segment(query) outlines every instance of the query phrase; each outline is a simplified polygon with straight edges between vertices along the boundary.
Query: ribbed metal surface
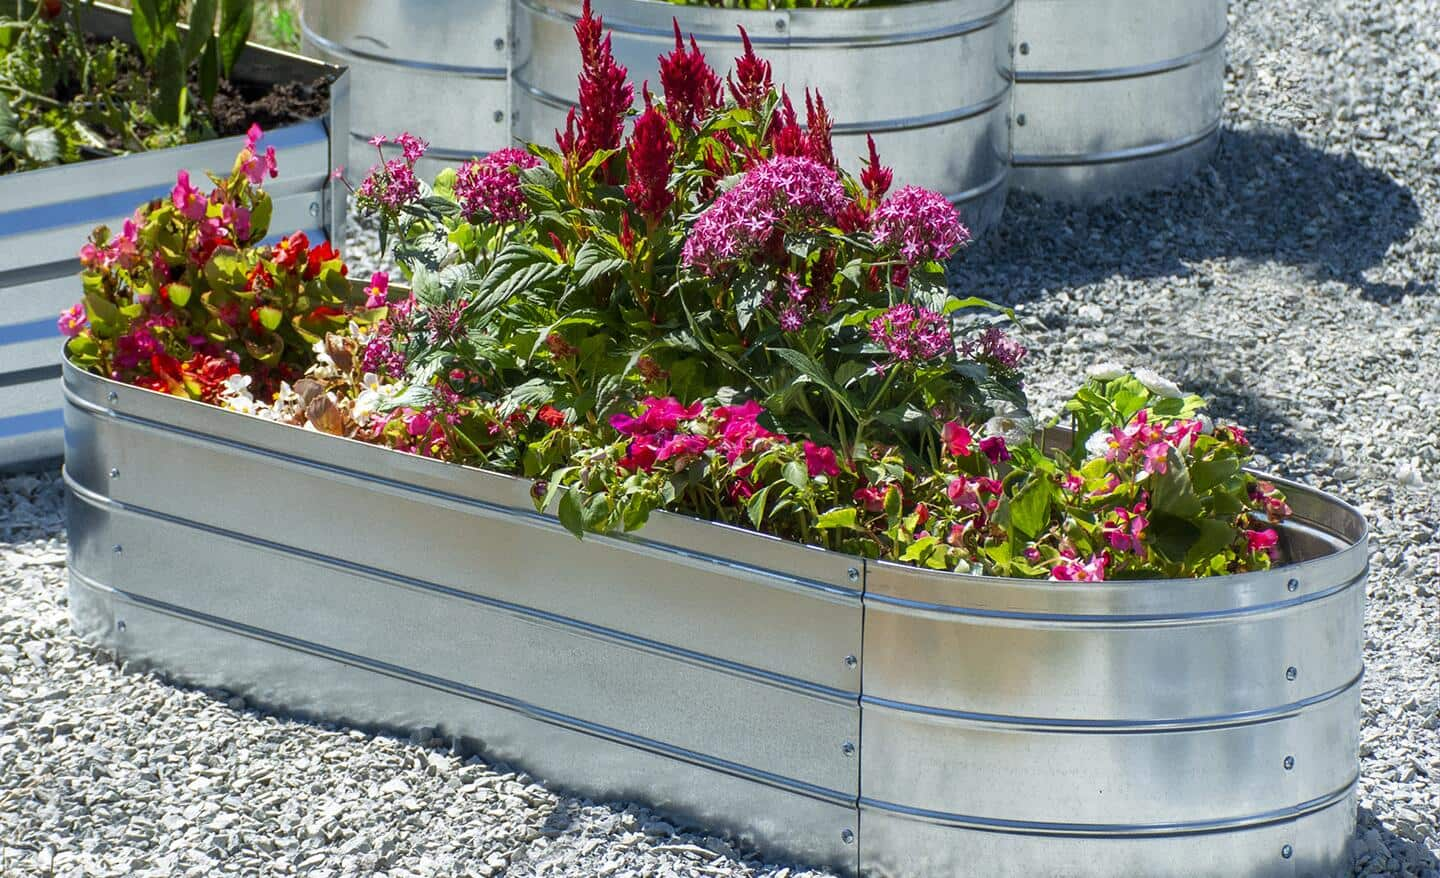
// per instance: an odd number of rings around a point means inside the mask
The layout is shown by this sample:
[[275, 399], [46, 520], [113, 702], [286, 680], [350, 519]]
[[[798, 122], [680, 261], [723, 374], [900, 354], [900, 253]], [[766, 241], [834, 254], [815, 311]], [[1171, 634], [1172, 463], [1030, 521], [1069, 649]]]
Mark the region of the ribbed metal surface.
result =
[[407, 130], [431, 142], [429, 157], [420, 166], [427, 177], [444, 167], [509, 145], [508, 96], [508, 9], [506, 0], [303, 0], [302, 32], [306, 53], [350, 68], [355, 98], [351, 119], [348, 168], [356, 179], [377, 161], [374, 147], [365, 141], [376, 134], [390, 136]]
[[[772, 63], [774, 79], [802, 104], [805, 88], [820, 90], [835, 119], [835, 153], [842, 164], [854, 171], [865, 153], [865, 133], [873, 133], [883, 161], [895, 168], [897, 183], [917, 184], [945, 193], [960, 205], [966, 223], [979, 232], [998, 222], [1006, 192], [1009, 156], [1010, 48], [1013, 0], [935, 0], [853, 9], [738, 10], [676, 5], [649, 0], [597, 0], [591, 7], [612, 33], [615, 56], [628, 67], [637, 91], [645, 79], [658, 91], [658, 56], [673, 50], [672, 16], [685, 34], [694, 36], [714, 67], [724, 73], [741, 50], [738, 25], [747, 29], [757, 52]], [[575, 99], [579, 66], [572, 28], [582, 6], [573, 0], [513, 0], [512, 106], [516, 138], [550, 143]]]
[[1218, 141], [1222, 113], [1227, 21], [1225, 0], [1017, 0], [1014, 108], [1014, 186], [1024, 190], [1065, 199], [1090, 200], [1175, 185], [1207, 163]]
[[[233, 137], [175, 148], [0, 176], [0, 468], [20, 468], [58, 457], [63, 453], [60, 382], [60, 338], [55, 322], [60, 312], [80, 299], [77, 252], [97, 224], [107, 224], [116, 230], [142, 203], [170, 192], [180, 168], [202, 182], [207, 171], [228, 172], [245, 138]], [[338, 70], [301, 58], [253, 47], [244, 56], [237, 76], [263, 82], [309, 80], [328, 75], [339, 76], [332, 88], [329, 116], [267, 132], [265, 143], [276, 147], [282, 176], [267, 187], [275, 201], [273, 231], [305, 230], [313, 239], [344, 238], [345, 200], [328, 197], [329, 171], [333, 160], [329, 130], [344, 123], [347, 77]], [[98, 8], [90, 12], [95, 32], [119, 36], [129, 30], [128, 15]]]
[[985, 874], [1319, 876], [1343, 868], [1355, 815], [1366, 525], [1351, 507], [1299, 485], [1283, 484], [1298, 515], [1282, 536], [1292, 564], [1269, 572], [1189, 582], [1125, 582], [1079, 585], [940, 574], [811, 549], [735, 529], [662, 513], [636, 538], [572, 537], [531, 507], [525, 482], [237, 415], [65, 369], [73, 624], [89, 640], [198, 684], [228, 688], [273, 707], [363, 724], [438, 727], [565, 788], [648, 801], [779, 854], [878, 877], [966, 874], [983, 862]]

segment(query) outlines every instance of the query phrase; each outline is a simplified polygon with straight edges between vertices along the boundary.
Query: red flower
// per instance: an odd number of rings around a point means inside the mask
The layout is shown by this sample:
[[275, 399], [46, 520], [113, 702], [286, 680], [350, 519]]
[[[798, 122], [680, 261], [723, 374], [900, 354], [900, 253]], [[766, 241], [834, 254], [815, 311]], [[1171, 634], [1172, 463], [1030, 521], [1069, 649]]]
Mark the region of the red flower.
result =
[[179, 360], [165, 353], [158, 353], [151, 356], [150, 363], [152, 371], [153, 383], [142, 385], [161, 392], [179, 396], [188, 396], [185, 386], [184, 376], [182, 366]]
[[535, 417], [535, 420], [543, 424], [551, 429], [560, 429], [565, 425], [566, 421], [565, 414], [551, 404], [545, 404], [540, 408]]
[[195, 355], [181, 366], [181, 370], [187, 383], [198, 389], [200, 399], [211, 404], [218, 404], [220, 391], [224, 388], [226, 380], [240, 371], [230, 359], [201, 353]]
[[298, 231], [277, 243], [274, 253], [274, 262], [281, 268], [292, 271], [296, 269], [302, 260], [306, 259], [309, 244], [308, 237], [302, 232]]
[[873, 138], [867, 134], [867, 141], [869, 152], [869, 160], [860, 175], [860, 181], [873, 202], [877, 203], [881, 201], [890, 188], [893, 178], [893, 171], [889, 168], [881, 165]]
[[643, 217], [653, 222], [660, 218], [673, 201], [674, 196], [668, 186], [675, 148], [666, 119], [654, 107], [647, 107], [636, 123], [629, 146], [626, 164], [629, 179], [624, 191]]
[[693, 37], [689, 52], [685, 49], [678, 21], [672, 17], [676, 45], [674, 51], [659, 59], [659, 71], [668, 114], [684, 129], [693, 130], [709, 111], [721, 104], [720, 92], [721, 80], [709, 66]]
[[840, 472], [838, 466], [834, 449], [818, 445], [806, 439], [803, 445], [803, 449], [808, 473], [811, 478], [822, 475], [830, 477], [838, 476]]
[[771, 66], [769, 62], [759, 58], [755, 53], [744, 27], [739, 28], [745, 53], [734, 61], [734, 76], [727, 79], [730, 91], [738, 106], [748, 109], [758, 108], [773, 89]]
[[[319, 274], [324, 263], [341, 260], [341, 256], [333, 247], [328, 240], [309, 252], [304, 276], [307, 280], [315, 278]], [[342, 276], [348, 274], [348, 267], [342, 264], [340, 267]]]
[[838, 167], [833, 151], [831, 136], [833, 121], [818, 90], [812, 95], [807, 86], [806, 93], [807, 123], [806, 121], [809, 156], [819, 162], [833, 168]]
[[575, 167], [585, 164], [598, 151], [619, 148], [623, 134], [624, 120], [633, 102], [634, 90], [627, 80], [628, 69], [615, 61], [611, 47], [611, 38], [607, 35], [602, 38], [603, 21], [593, 15], [589, 0], [585, 0], [582, 17], [576, 22], [574, 30], [581, 53], [582, 69], [579, 79], [579, 112], [567, 119], [567, 130], [564, 136], [556, 135], [562, 151]]

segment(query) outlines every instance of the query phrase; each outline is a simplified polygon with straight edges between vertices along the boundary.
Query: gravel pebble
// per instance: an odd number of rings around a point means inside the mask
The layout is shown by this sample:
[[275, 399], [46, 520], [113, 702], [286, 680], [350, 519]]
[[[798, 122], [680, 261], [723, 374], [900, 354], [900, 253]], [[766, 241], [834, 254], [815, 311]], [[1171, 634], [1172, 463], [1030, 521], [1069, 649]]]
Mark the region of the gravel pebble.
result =
[[[1108, 360], [1154, 368], [1214, 400], [1214, 414], [1249, 423], [1266, 467], [1344, 495], [1372, 521], [1359, 825], [1352, 844], [1354, 874], [1440, 878], [1440, 492], [1440, 290], [1440, 0], [1233, 0], [1226, 125], [1216, 163], [1179, 190], [1091, 207], [1063, 207], [1013, 195], [1003, 230], [973, 248], [953, 274], [956, 288], [1014, 306], [1034, 352], [1032, 394], [1052, 412], [1087, 365]], [[636, 805], [598, 803], [556, 795], [521, 774], [451, 751], [427, 729], [405, 738], [259, 714], [228, 693], [175, 688], [154, 674], [134, 674], [70, 636], [66, 619], [62, 487], [57, 473], [0, 478], [0, 772], [0, 875], [210, 875], [215, 873], [422, 876], [759, 876], [817, 878], [824, 873], [760, 862], [740, 844], [676, 826]], [[379, 238], [358, 222], [347, 251], [358, 267], [375, 266]]]

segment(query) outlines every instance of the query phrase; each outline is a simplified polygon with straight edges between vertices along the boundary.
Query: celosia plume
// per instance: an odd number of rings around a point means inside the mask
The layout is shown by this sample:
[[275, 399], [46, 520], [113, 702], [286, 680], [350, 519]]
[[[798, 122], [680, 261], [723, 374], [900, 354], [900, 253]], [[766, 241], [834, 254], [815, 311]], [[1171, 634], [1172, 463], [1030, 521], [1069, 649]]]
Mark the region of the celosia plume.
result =
[[603, 20], [593, 15], [589, 0], [585, 0], [582, 17], [575, 24], [574, 30], [581, 54], [582, 68], [579, 78], [578, 114], [573, 111], [567, 119], [567, 129], [564, 135], [557, 134], [557, 143], [574, 168], [584, 164], [598, 151], [619, 148], [622, 139], [625, 118], [633, 103], [634, 90], [627, 80], [628, 69], [614, 60], [610, 35], [603, 35]]
[[739, 58], [735, 59], [733, 76], [727, 77], [729, 89], [737, 105], [747, 109], [754, 109], [760, 106], [773, 89], [771, 64], [755, 54], [747, 33], [743, 27], [738, 27], [745, 51]]
[[667, 120], [658, 110], [651, 106], [646, 109], [636, 122], [628, 148], [626, 162], [628, 180], [624, 191], [641, 215], [652, 223], [658, 220], [670, 205], [674, 197], [668, 185], [676, 147]]
[[813, 95], [807, 86], [806, 93], [806, 139], [808, 143], [810, 157], [832, 168], [838, 167], [834, 154], [831, 136], [833, 121], [818, 90]]
[[675, 40], [675, 50], [659, 58], [659, 72], [668, 114], [683, 129], [694, 130], [700, 121], [713, 109], [721, 105], [721, 82], [717, 74], [711, 69], [693, 37], [690, 41], [690, 49], [686, 50], [677, 19], [672, 18]]

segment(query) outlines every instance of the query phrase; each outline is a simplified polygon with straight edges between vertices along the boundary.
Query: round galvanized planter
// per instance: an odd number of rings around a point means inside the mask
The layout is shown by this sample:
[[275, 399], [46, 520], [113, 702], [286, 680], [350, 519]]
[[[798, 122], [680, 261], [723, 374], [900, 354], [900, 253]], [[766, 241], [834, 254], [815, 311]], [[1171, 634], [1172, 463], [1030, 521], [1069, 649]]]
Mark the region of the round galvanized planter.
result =
[[1288, 565], [1267, 572], [1194, 581], [1070, 584], [965, 576], [862, 560], [663, 512], [635, 535], [574, 537], [530, 505], [527, 482], [239, 415], [87, 375], [65, 365], [71, 621], [84, 638], [192, 684], [225, 688], [257, 703], [324, 719], [453, 735], [548, 782], [594, 797], [644, 800], [697, 825], [732, 833], [765, 852], [869, 876], [1294, 877], [1348, 873], [1357, 774], [1366, 527], [1359, 513], [1329, 495], [1282, 481], [1296, 517], [1281, 528]]
[[1017, 0], [1013, 146], [1015, 187], [1064, 200], [1090, 200], [1173, 185], [1187, 178], [1210, 159], [1218, 141], [1222, 113], [1227, 20], [1225, 0]]
[[[982, 231], [998, 221], [1006, 194], [1009, 158], [1010, 47], [1013, 0], [934, 0], [860, 9], [737, 10], [674, 5], [653, 0], [598, 0], [591, 5], [613, 35], [613, 50], [637, 87], [645, 80], [658, 87], [658, 57], [674, 49], [672, 16], [683, 33], [694, 36], [716, 69], [725, 72], [742, 49], [738, 27], [745, 27], [757, 52], [772, 63], [774, 82], [784, 84], [801, 105], [806, 87], [821, 92], [835, 119], [835, 153], [842, 164], [854, 171], [866, 151], [865, 134], [873, 134], [883, 161], [894, 168], [897, 182], [939, 190], [958, 204], [971, 230]], [[515, 136], [550, 143], [576, 98], [579, 64], [572, 29], [582, 5], [574, 0], [516, 0], [513, 9], [512, 103]]]
[[377, 134], [391, 135], [407, 130], [432, 142], [429, 158], [420, 165], [426, 174], [508, 145], [507, 9], [502, 0], [303, 0], [302, 33], [306, 52], [351, 69], [353, 101], [349, 166], [354, 178], [376, 162], [376, 149], [365, 141]]

